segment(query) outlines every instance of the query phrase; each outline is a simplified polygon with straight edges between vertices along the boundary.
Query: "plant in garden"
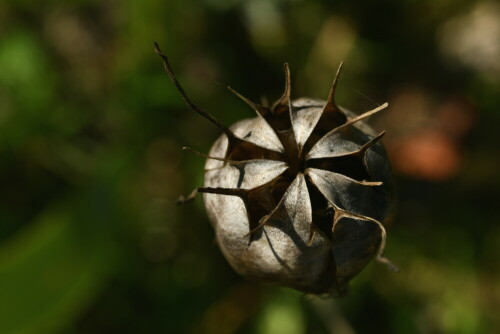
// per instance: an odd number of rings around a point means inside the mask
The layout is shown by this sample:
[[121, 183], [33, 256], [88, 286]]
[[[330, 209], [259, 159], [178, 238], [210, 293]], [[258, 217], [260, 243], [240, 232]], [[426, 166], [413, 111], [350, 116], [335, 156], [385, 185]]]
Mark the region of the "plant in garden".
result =
[[177, 80], [167, 58], [155, 42], [155, 51], [163, 60], [166, 72], [188, 106], [218, 127], [223, 133], [214, 143], [208, 155], [189, 150], [206, 157], [204, 186], [196, 189], [186, 198], [181, 198], [179, 202], [187, 202], [195, 198], [197, 193], [202, 193], [207, 213], [216, 233], [217, 241], [226, 259], [237, 272], [250, 279], [288, 286], [309, 293], [333, 293], [338, 295], [345, 291], [349, 281], [374, 258], [396, 269], [383, 255], [386, 238], [385, 225], [390, 221], [394, 208], [394, 187], [388, 160], [380, 140], [384, 132], [377, 134], [365, 123], [365, 119], [387, 107], [387, 103], [358, 116], [335, 103], [335, 92], [342, 64], [336, 74], [327, 101], [305, 98], [291, 99], [291, 81], [289, 67], [285, 64], [286, 83], [283, 95], [271, 106], [260, 105], [229, 89], [256, 112], [256, 117], [242, 120], [227, 127], [191, 101]]

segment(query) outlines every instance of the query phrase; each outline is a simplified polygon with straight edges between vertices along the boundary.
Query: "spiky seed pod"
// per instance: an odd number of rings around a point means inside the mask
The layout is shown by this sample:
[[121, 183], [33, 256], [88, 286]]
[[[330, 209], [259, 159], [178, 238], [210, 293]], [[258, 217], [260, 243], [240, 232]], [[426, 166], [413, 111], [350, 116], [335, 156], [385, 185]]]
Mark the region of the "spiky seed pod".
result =
[[203, 193], [205, 207], [216, 234], [217, 241], [224, 255], [233, 268], [243, 276], [251, 279], [288, 286], [310, 293], [329, 293], [340, 294], [346, 289], [348, 282], [374, 258], [393, 266], [382, 255], [385, 246], [386, 232], [384, 227], [392, 213], [394, 205], [393, 182], [387, 158], [380, 140], [384, 133], [376, 134], [363, 120], [387, 107], [388, 103], [358, 116], [335, 104], [335, 91], [342, 64], [337, 72], [327, 101], [302, 98], [291, 101], [290, 68], [285, 64], [286, 83], [284, 94], [272, 107], [256, 104], [230, 89], [257, 113], [257, 117], [240, 121], [228, 128], [193, 103], [178, 83], [166, 57], [155, 43], [155, 50], [163, 58], [166, 71], [188, 105], [221, 129], [223, 133], [215, 142], [206, 158], [204, 187], [197, 188], [184, 202], [192, 200], [198, 191]]

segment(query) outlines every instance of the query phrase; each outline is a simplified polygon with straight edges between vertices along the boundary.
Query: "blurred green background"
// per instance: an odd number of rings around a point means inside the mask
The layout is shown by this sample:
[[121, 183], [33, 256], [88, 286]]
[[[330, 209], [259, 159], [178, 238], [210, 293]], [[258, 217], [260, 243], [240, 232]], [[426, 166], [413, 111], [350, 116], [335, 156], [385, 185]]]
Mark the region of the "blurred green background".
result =
[[[38, 1], [0, 1], [0, 333], [251, 333], [274, 334], [331, 333], [500, 333], [500, 184], [499, 171], [500, 69], [500, 4], [492, 1], [439, 0], [399, 1], [256, 0]], [[153, 52], [153, 41], [159, 42], [192, 99], [228, 125], [254, 113], [225, 89], [228, 84], [253, 100], [278, 98], [283, 88], [282, 64], [290, 62], [294, 95], [325, 99], [339, 61], [346, 60], [337, 95], [340, 104], [360, 114], [388, 100], [391, 107], [371, 122], [377, 130], [388, 130], [384, 139], [399, 183], [399, 212], [389, 233], [386, 255], [403, 269], [399, 275], [374, 262], [353, 281], [349, 295], [341, 300], [316, 299], [285, 288], [268, 287], [246, 281], [235, 274], [220, 254], [200, 199], [188, 206], [176, 207], [175, 198], [202, 184], [203, 160], [180, 150], [187, 145], [205, 153], [220, 132], [186, 107], [164, 74], [160, 60]]]

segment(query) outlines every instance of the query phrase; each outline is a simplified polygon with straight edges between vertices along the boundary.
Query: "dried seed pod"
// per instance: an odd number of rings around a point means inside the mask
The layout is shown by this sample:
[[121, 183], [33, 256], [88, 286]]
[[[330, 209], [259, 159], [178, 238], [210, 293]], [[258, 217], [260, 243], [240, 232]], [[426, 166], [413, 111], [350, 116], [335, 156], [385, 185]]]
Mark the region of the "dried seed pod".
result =
[[204, 187], [197, 188], [188, 198], [182, 198], [182, 203], [192, 200], [198, 191], [203, 193], [206, 210], [216, 233], [217, 241], [225, 257], [236, 271], [247, 278], [288, 286], [310, 293], [342, 293], [350, 280], [374, 258], [393, 267], [382, 255], [385, 246], [386, 232], [384, 227], [392, 213], [394, 205], [393, 183], [388, 161], [380, 140], [384, 133], [376, 134], [363, 120], [387, 107], [388, 103], [358, 116], [337, 105], [335, 101], [335, 91], [342, 64], [337, 72], [327, 101], [304, 98], [291, 100], [290, 71], [285, 63], [286, 84], [283, 96], [271, 107], [257, 104], [231, 90], [257, 113], [257, 117], [243, 120], [227, 128], [191, 101], [176, 79], [166, 57], [155, 43], [155, 50], [163, 58], [166, 71], [188, 105], [221, 129], [223, 133], [214, 143], [208, 155], [198, 154], [206, 157]]

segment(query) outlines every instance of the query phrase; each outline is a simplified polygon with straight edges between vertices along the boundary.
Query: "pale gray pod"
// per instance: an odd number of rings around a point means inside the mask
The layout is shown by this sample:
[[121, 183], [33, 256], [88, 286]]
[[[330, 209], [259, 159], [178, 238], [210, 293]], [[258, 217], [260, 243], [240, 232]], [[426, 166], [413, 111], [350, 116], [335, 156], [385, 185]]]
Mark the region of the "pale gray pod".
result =
[[175, 79], [167, 59], [157, 47], [156, 52], [163, 58], [167, 72], [189, 106], [225, 131], [212, 146], [205, 167], [204, 187], [196, 189], [203, 194], [206, 211], [215, 231], [217, 241], [226, 259], [239, 274], [250, 279], [292, 287], [304, 292], [342, 294], [350, 280], [374, 258], [389, 264], [388, 260], [382, 257], [386, 236], [385, 226], [392, 215], [394, 207], [394, 188], [388, 160], [379, 140], [384, 133], [377, 135], [363, 120], [385, 108], [386, 104], [358, 116], [340, 107], [335, 102], [334, 95], [341, 66], [336, 75], [327, 101], [302, 98], [291, 101], [290, 96], [290, 72], [285, 64], [286, 86], [283, 96], [271, 107], [256, 104], [236, 93], [245, 102], [257, 112], [257, 117], [240, 121], [227, 128], [191, 102]]

